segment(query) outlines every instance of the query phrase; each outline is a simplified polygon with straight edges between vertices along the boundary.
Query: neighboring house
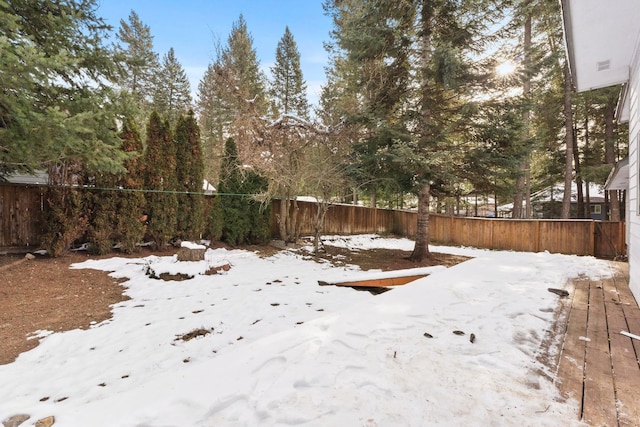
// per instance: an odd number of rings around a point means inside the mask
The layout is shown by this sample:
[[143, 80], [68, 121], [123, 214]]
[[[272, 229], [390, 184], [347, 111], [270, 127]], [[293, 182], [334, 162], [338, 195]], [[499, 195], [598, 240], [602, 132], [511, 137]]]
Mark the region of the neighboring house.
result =
[[639, 182], [638, 165], [640, 128], [640, 0], [618, 0], [614, 1], [594, 0], [561, 0], [565, 38], [573, 82], [578, 92], [623, 84], [616, 114], [620, 122], [629, 122], [629, 139], [628, 188], [626, 200], [627, 224], [627, 239], [630, 274], [630, 287], [637, 301], [640, 301], [640, 214]]
[[[563, 193], [564, 193], [564, 183], [559, 183], [531, 194], [532, 218], [549, 219], [557, 219], [561, 217]], [[605, 205], [604, 188], [600, 185], [591, 183], [589, 186], [589, 197], [590, 213], [589, 218], [595, 220], [606, 220], [607, 214]], [[573, 180], [571, 191], [571, 203], [570, 218], [577, 218], [578, 203], [577, 184]], [[513, 207], [513, 203], [502, 205], [498, 208], [499, 216], [510, 218]], [[586, 192], [583, 194], [586, 202]]]
[[[562, 202], [564, 190], [564, 184], [560, 183], [536, 192], [531, 195], [532, 206], [535, 217], [547, 219], [552, 218], [560, 218], [562, 210]], [[607, 216], [605, 204], [604, 190], [601, 185], [589, 183], [589, 206], [590, 214], [587, 218], [595, 220], [605, 220]], [[578, 199], [577, 184], [573, 180], [571, 187], [571, 197], [570, 218], [578, 218]], [[583, 184], [583, 195], [585, 205], [587, 200], [585, 187]]]

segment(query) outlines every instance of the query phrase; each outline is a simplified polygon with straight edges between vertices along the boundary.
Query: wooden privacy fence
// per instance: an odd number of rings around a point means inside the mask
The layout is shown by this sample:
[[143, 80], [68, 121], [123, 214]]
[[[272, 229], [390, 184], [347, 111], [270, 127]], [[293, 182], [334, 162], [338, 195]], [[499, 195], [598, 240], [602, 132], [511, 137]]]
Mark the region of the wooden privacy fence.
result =
[[[624, 256], [626, 251], [624, 222], [607, 222], [588, 220], [515, 220], [509, 219], [454, 217], [430, 214], [430, 238], [433, 243], [456, 246], [468, 246], [480, 248], [534, 252], [548, 251], [554, 253], [585, 255], [593, 255], [605, 258]], [[417, 220], [417, 212], [376, 209], [351, 205], [332, 205], [326, 215], [322, 234], [392, 233], [412, 238], [416, 236]], [[302, 235], [314, 235], [313, 222], [317, 208], [314, 202], [298, 202]], [[278, 201], [274, 201], [272, 221], [272, 235], [278, 236], [277, 218]]]
[[438, 215], [430, 215], [430, 235], [432, 242], [456, 246], [460, 245], [491, 249], [536, 252], [547, 251], [553, 253], [592, 255], [604, 258], [613, 258], [626, 255], [625, 233], [624, 222], [606, 222], [590, 220], [521, 220], [449, 217]]
[[[518, 220], [451, 217], [431, 214], [430, 219], [430, 238], [433, 243], [456, 246], [468, 246], [492, 249], [539, 252], [544, 251], [567, 254], [590, 255], [606, 258], [611, 258], [626, 255], [624, 222], [604, 222], [588, 220]], [[0, 247], [33, 247], [39, 245], [42, 234], [42, 212], [44, 208], [44, 195], [45, 187], [20, 185], [0, 184]], [[339, 204], [331, 206], [326, 215], [322, 234], [335, 234], [391, 233], [412, 238], [416, 236], [417, 216], [415, 212], [368, 208], [360, 206]], [[301, 235], [314, 235], [314, 220], [317, 207], [315, 203], [298, 201]], [[274, 200], [272, 212], [272, 236], [278, 237], [279, 200]]]

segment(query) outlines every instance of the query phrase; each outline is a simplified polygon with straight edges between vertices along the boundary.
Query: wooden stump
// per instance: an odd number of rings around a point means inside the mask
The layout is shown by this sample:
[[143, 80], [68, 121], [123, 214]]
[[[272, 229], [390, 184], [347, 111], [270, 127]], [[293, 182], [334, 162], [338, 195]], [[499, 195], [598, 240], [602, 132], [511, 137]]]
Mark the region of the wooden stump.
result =
[[177, 257], [178, 261], [200, 261], [204, 260], [205, 256], [206, 249], [181, 247], [177, 253]]

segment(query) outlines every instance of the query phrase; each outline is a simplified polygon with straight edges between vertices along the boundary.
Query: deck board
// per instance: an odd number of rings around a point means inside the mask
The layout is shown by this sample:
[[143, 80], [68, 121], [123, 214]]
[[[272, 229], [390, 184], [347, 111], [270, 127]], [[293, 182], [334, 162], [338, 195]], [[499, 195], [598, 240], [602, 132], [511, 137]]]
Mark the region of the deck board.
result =
[[582, 404], [577, 419], [582, 420], [592, 426], [640, 427], [640, 363], [638, 359], [640, 352], [640, 341], [622, 335], [619, 331], [627, 331], [640, 336], [640, 310], [628, 286], [628, 267], [626, 263], [611, 262], [613, 277], [599, 280], [582, 278], [572, 280], [573, 290], [569, 298], [571, 306], [566, 320], [567, 324], [558, 366], [558, 387], [563, 396], [573, 396]]
[[619, 304], [611, 303], [605, 303], [607, 314], [607, 319], [610, 331], [611, 359], [619, 419], [620, 426], [631, 426], [640, 421], [640, 390], [637, 385], [631, 383], [626, 379], [636, 377], [640, 374], [637, 361], [636, 363], [634, 348], [630, 338], [613, 331], [626, 330], [626, 320], [622, 308]]
[[584, 369], [584, 362], [586, 345], [585, 341], [579, 339], [579, 337], [586, 336], [587, 328], [587, 316], [588, 282], [580, 281], [575, 281], [571, 307], [568, 318], [568, 322], [558, 369], [563, 374], [559, 386], [562, 395], [566, 398], [575, 398], [581, 405], [582, 401]]
[[591, 281], [589, 285], [589, 303], [587, 333], [588, 341], [586, 345], [585, 381], [584, 385], [583, 412], [584, 421], [593, 426], [612, 426], [617, 425], [617, 416], [615, 394], [611, 364], [607, 323], [604, 305], [604, 289], [601, 281]]

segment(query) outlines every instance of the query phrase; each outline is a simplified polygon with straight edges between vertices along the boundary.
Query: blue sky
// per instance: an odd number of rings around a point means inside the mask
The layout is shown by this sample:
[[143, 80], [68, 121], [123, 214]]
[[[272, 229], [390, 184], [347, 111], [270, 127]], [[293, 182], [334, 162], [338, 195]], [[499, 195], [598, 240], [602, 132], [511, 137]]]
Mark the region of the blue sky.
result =
[[100, 0], [98, 14], [117, 31], [121, 19], [127, 20], [131, 9], [135, 10], [143, 23], [149, 26], [154, 37], [154, 49], [161, 57], [172, 47], [190, 79], [192, 92], [196, 93], [198, 83], [207, 67], [214, 57], [214, 44], [217, 39], [225, 44], [233, 23], [243, 14], [249, 30], [254, 40], [254, 45], [263, 69], [267, 74], [274, 61], [277, 44], [288, 25], [297, 43], [301, 56], [301, 66], [308, 88], [309, 102], [316, 103], [320, 93], [320, 87], [325, 81], [324, 68], [327, 64], [327, 54], [323, 47], [323, 42], [328, 41], [331, 28], [331, 19], [324, 14], [321, 0], [133, 0]]

